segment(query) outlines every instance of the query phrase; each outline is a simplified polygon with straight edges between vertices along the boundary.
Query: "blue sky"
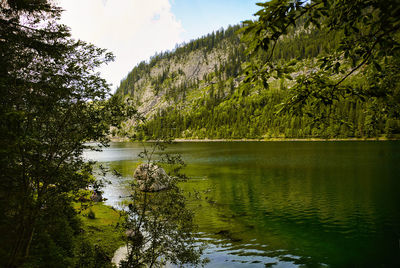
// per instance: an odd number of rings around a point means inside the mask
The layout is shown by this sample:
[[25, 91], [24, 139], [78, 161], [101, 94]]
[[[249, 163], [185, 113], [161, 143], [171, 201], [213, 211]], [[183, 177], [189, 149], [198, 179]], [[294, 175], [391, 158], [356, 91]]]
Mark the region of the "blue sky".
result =
[[251, 19], [253, 14], [260, 8], [255, 4], [261, 0], [178, 0], [173, 0], [171, 11], [182, 25], [184, 30], [182, 37], [185, 41], [197, 38], [203, 35], [205, 35], [222, 27], [226, 28], [229, 25], [234, 25], [245, 20]]
[[116, 57], [115, 62], [106, 65], [99, 70], [104, 78], [111, 84], [114, 91], [120, 82], [134, 66], [143, 60], [147, 60], [157, 52], [172, 50], [176, 45], [200, 37], [218, 29], [239, 23], [244, 20], [251, 19], [253, 14], [260, 8], [254, 4], [259, 0], [56, 0], [65, 11], [61, 22], [71, 27], [72, 37], [89, 42], [113, 52]]

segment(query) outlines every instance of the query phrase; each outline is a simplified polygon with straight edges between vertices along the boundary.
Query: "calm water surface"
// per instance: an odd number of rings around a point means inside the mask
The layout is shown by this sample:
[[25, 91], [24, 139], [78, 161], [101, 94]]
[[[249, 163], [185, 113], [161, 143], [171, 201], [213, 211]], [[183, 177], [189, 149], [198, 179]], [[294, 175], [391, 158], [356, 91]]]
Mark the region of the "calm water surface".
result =
[[[204, 255], [211, 260], [208, 267], [400, 267], [400, 142], [242, 142], [178, 143], [169, 147], [167, 151], [181, 154], [187, 165], [186, 172], [192, 179], [182, 185], [183, 189], [200, 191], [204, 195], [202, 200], [192, 199], [189, 205], [196, 211], [196, 220], [200, 228], [199, 239], [208, 242], [209, 247]], [[87, 158], [96, 160], [122, 173], [122, 180], [109, 176], [113, 184], [106, 186], [105, 193], [108, 204], [116, 206], [128, 194], [126, 186], [132, 177], [142, 146], [138, 143], [114, 143], [102, 152], [86, 152]]]

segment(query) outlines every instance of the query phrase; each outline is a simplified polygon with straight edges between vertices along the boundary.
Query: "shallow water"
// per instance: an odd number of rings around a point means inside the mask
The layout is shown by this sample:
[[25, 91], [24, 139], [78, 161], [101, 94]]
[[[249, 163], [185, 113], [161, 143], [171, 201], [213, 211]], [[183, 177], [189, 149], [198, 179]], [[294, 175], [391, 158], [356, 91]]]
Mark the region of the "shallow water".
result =
[[[240, 142], [178, 143], [169, 147], [168, 152], [181, 154], [187, 164], [186, 173], [192, 179], [181, 185], [185, 190], [196, 190], [202, 193], [202, 200], [192, 199], [189, 205], [196, 211], [196, 221], [199, 226], [199, 239], [210, 243], [205, 255], [211, 260], [209, 267], [298, 267], [302, 266], [311, 267], [329, 266], [333, 267], [400, 266], [400, 142], [349, 142]], [[128, 193], [125, 187], [131, 179], [142, 147], [139, 143], [114, 143], [102, 152], [87, 152], [86, 157], [100, 162], [123, 173], [121, 180], [109, 175], [112, 184], [104, 188], [108, 204], [116, 206]]]

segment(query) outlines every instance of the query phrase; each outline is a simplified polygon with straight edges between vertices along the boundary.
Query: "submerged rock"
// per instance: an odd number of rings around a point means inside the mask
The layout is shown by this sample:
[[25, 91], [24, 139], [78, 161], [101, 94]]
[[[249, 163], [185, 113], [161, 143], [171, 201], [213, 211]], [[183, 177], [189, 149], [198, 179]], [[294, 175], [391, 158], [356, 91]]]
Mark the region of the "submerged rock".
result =
[[134, 178], [137, 182], [140, 190], [142, 191], [155, 192], [163, 190], [169, 187], [170, 178], [167, 174], [164, 169], [152, 163], [147, 164], [142, 164], [137, 167], [134, 173]]

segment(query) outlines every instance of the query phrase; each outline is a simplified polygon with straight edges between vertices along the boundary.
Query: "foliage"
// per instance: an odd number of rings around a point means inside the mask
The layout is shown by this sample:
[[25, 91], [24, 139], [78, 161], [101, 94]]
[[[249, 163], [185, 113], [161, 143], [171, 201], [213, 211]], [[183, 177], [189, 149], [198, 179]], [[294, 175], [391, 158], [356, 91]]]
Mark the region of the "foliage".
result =
[[[262, 9], [256, 13], [258, 20], [244, 22], [245, 26], [242, 30], [243, 38], [248, 44], [247, 54], [254, 54], [264, 50], [266, 56], [258, 61], [249, 63], [246, 68], [246, 82], [253, 83], [262, 82], [264, 86], [268, 86], [268, 79], [273, 76], [279, 77], [289, 77], [294, 70], [287, 63], [279, 64], [272, 60], [275, 48], [291, 29], [301, 31], [321, 29], [327, 32], [337, 32], [342, 33], [338, 46], [330, 55], [319, 56], [319, 67], [308, 74], [298, 76], [284, 105], [281, 109], [290, 111], [301, 110], [309, 105], [314, 111], [330, 105], [350, 96], [357, 96], [362, 100], [372, 97], [383, 101], [388, 105], [387, 110], [398, 111], [399, 103], [386, 102], [399, 87], [396, 77], [381, 75], [388, 70], [400, 67], [395, 59], [400, 57], [399, 31], [400, 27], [400, 2], [396, 0], [385, 1], [375, 0], [363, 1], [341, 0], [285, 1], [274, 0], [258, 4]], [[383, 90], [377, 89], [376, 84], [364, 84], [360, 87], [350, 86], [343, 82], [360, 71], [372, 72], [378, 75], [383, 82], [391, 84], [392, 88]]]
[[[195, 225], [193, 221], [194, 214], [186, 207], [186, 200], [181, 189], [177, 186], [177, 182], [186, 179], [184, 175], [179, 172], [183, 165], [181, 157], [165, 154], [158, 160], [154, 159], [154, 154], [159, 150], [164, 150], [164, 144], [156, 141], [149, 150], [146, 147], [141, 156], [147, 164], [163, 165], [169, 172], [168, 189], [158, 192], [152, 193], [140, 190], [137, 181], [132, 182], [132, 193], [130, 202], [127, 211], [128, 215], [126, 224], [127, 234], [128, 257], [121, 262], [121, 267], [139, 267], [146, 264], [150, 267], [161, 267], [168, 262], [178, 265], [189, 264], [197, 266], [205, 262], [201, 259], [202, 247], [194, 238]], [[147, 165], [147, 171], [146, 190], [156, 180], [155, 175], [152, 171], [151, 166]]]
[[[93, 183], [91, 163], [85, 162], [82, 157], [83, 150], [89, 148], [87, 142], [99, 141], [100, 146], [106, 145], [109, 126], [114, 125], [127, 114], [119, 98], [106, 99], [110, 97], [108, 84], [94, 70], [99, 66], [114, 59], [112, 54], [85, 42], [72, 39], [68, 27], [57, 22], [60, 17], [61, 10], [50, 1], [6, 1], [1, 1], [0, 32], [0, 49], [1, 53], [0, 76], [0, 92], [1, 96], [0, 115], [0, 209], [2, 217], [0, 224], [0, 265], [8, 267], [20, 266], [34, 258], [51, 254], [58, 254], [49, 259], [56, 261], [64, 258], [66, 265], [73, 257], [70, 244], [76, 234], [76, 228], [69, 227], [75, 219], [72, 215], [61, 217], [58, 223], [57, 218], [62, 211], [69, 211], [74, 194]], [[55, 233], [63, 231], [62, 225], [66, 227], [65, 236]]]
[[80, 205], [75, 204], [72, 207], [69, 202], [69, 198], [64, 198], [62, 202], [57, 202], [56, 206], [47, 208], [43, 218], [39, 219], [40, 224], [37, 224], [38, 231], [33, 237], [32, 245], [29, 256], [22, 267], [112, 267], [111, 260], [116, 249], [123, 245], [124, 241], [124, 237], [121, 227], [121, 219], [118, 211], [99, 203], [92, 206], [91, 209], [96, 215], [96, 219], [89, 219], [88, 215], [90, 210], [83, 210], [79, 217], [76, 216], [76, 210], [80, 210]]
[[80, 227], [80, 221], [76, 218], [74, 209], [69, 204], [68, 198], [57, 196], [58, 202], [52, 202], [54, 205], [44, 208], [39, 216], [36, 220], [35, 229], [35, 235], [33, 235], [29, 255], [22, 266], [27, 267], [54, 267], [59, 266], [70, 267], [74, 265], [75, 256], [74, 251], [75, 245], [73, 237], [78, 235]]
[[[123, 223], [123, 217], [120, 216], [120, 211], [100, 203], [96, 203], [89, 209], [83, 210], [79, 217], [82, 223], [80, 235], [76, 238], [77, 244], [75, 247], [75, 267], [111, 267], [111, 260], [116, 250], [124, 244], [124, 235], [122, 227]], [[95, 213], [96, 217], [95, 219], [90, 219], [87, 214], [91, 210]], [[76, 204], [74, 206], [76, 210], [80, 210], [80, 205]]]

